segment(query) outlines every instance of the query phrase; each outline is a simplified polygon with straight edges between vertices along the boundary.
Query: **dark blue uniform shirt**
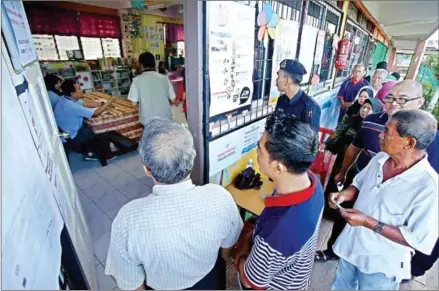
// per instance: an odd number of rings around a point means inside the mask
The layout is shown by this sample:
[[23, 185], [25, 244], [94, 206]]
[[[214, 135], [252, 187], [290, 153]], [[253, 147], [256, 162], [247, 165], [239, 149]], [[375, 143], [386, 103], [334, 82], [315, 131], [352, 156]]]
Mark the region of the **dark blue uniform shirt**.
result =
[[315, 132], [319, 133], [320, 123], [321, 107], [310, 97], [306, 93], [301, 90], [299, 90], [297, 94], [290, 100], [285, 93], [278, 99], [275, 111], [282, 111], [288, 115], [294, 115], [298, 119], [311, 125]]

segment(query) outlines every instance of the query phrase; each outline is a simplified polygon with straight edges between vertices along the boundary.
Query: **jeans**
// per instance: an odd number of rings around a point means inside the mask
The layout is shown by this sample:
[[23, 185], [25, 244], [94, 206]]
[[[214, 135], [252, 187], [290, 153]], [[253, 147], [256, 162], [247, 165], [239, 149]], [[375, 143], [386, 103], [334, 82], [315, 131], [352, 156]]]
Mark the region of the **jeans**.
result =
[[355, 266], [345, 260], [341, 259], [339, 261], [335, 279], [334, 280], [332, 285], [331, 290], [399, 290], [399, 284], [394, 277], [392, 278], [387, 277], [382, 273], [377, 273], [369, 274], [363, 273]]

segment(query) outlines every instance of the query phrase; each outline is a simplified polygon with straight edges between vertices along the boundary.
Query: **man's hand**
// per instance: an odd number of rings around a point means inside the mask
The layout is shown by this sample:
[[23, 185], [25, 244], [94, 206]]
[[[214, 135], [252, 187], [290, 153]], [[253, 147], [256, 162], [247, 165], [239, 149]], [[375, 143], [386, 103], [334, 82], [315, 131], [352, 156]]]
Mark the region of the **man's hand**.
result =
[[369, 217], [357, 209], [345, 209], [341, 211], [340, 212], [341, 216], [353, 227], [358, 226], [365, 226], [368, 218]]
[[345, 197], [343, 196], [343, 192], [334, 192], [336, 193], [332, 193], [329, 195], [329, 199], [328, 203], [330, 207], [334, 209], [338, 209], [337, 204], [339, 205], [345, 201], [346, 201]]
[[345, 181], [346, 173], [342, 172], [341, 172], [337, 174], [334, 178], [335, 183], [337, 184], [341, 183], [342, 185]]

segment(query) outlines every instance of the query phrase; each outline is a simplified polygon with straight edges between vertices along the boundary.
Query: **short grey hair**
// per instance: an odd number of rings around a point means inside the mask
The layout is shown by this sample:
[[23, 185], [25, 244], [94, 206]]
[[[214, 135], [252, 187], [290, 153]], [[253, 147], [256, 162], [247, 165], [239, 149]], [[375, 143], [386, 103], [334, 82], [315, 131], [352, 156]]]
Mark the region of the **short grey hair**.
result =
[[432, 143], [435, 138], [436, 133], [437, 129], [437, 122], [432, 114], [422, 110], [418, 109], [403, 109], [393, 114], [390, 121], [396, 122], [396, 129], [401, 137], [411, 137], [416, 140], [416, 144], [415, 148], [419, 150], [424, 150]]
[[156, 181], [163, 184], [174, 184], [184, 181], [190, 174], [193, 167], [196, 154], [193, 138], [189, 130], [182, 125], [173, 120], [154, 117], [145, 122], [143, 134], [139, 146], [139, 151], [142, 163], [147, 167]]
[[358, 64], [354, 65], [353, 69], [351, 70], [354, 70], [358, 67], [362, 68], [364, 71], [366, 67], [364, 66], [366, 65], [359, 63], [361, 64]]
[[384, 76], [382, 77], [386, 77], [388, 73], [388, 71], [384, 69], [376, 69], [374, 73], [374, 75], [376, 74], [380, 74]]

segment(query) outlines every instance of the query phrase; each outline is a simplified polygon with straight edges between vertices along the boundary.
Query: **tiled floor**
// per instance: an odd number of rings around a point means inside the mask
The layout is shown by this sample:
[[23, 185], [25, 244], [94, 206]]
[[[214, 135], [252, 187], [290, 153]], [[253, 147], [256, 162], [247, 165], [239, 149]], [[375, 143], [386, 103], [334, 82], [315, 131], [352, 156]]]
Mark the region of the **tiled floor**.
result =
[[[144, 197], [150, 193], [153, 185], [151, 180], [145, 175], [137, 152], [133, 152], [110, 161], [107, 167], [101, 167], [98, 162], [83, 161], [80, 154], [70, 153], [70, 165], [78, 190], [79, 195], [92, 236], [96, 265], [98, 285], [100, 290], [118, 290], [116, 283], [111, 277], [105, 275], [104, 271], [109, 243], [111, 224], [117, 213], [122, 206], [133, 199]], [[335, 274], [337, 262], [315, 263], [311, 280], [310, 290], [329, 290]], [[401, 286], [401, 290], [438, 290], [438, 262], [426, 275]], [[331, 222], [323, 220], [321, 226], [318, 243], [319, 249], [324, 249], [332, 226]], [[239, 289], [234, 266], [228, 261], [227, 268], [227, 290], [233, 290]], [[174, 108], [174, 118], [180, 122], [184, 122], [184, 116]]]

